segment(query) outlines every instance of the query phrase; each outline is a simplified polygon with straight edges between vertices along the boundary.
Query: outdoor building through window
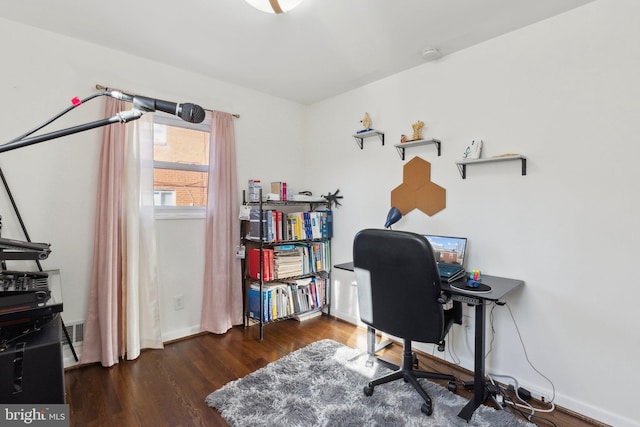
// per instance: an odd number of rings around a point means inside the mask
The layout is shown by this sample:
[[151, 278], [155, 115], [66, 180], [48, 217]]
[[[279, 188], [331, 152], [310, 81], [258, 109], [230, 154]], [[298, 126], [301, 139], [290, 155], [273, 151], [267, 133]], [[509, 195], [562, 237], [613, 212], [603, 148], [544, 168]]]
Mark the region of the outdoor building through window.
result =
[[209, 119], [199, 124], [188, 123], [172, 116], [155, 113], [154, 118], [154, 203], [156, 207], [167, 208], [175, 207], [180, 208], [205, 207], [207, 203], [207, 196], [209, 153]]

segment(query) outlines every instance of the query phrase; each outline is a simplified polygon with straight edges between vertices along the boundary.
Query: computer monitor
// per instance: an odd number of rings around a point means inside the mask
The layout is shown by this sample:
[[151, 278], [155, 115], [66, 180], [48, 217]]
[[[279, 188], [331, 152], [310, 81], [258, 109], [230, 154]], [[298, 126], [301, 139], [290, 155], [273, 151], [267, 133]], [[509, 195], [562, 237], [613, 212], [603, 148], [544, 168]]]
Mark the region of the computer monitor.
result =
[[464, 263], [466, 254], [467, 238], [446, 236], [430, 235], [425, 234], [425, 236], [432, 246], [437, 262], [447, 264], [455, 264], [464, 267]]

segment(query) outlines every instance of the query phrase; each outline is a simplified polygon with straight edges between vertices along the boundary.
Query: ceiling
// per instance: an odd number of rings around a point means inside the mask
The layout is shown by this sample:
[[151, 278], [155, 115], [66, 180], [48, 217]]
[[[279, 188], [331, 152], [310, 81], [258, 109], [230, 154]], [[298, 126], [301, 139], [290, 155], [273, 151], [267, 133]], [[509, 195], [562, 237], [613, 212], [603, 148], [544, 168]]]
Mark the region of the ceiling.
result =
[[54, 32], [192, 71], [206, 76], [305, 104], [311, 104], [424, 63], [421, 51], [433, 46], [446, 55], [585, 4], [594, 0], [307, 0], [287, 14], [273, 15], [255, 10], [242, 0], [172, 0], [23, 0], [2, 3], [0, 17]]

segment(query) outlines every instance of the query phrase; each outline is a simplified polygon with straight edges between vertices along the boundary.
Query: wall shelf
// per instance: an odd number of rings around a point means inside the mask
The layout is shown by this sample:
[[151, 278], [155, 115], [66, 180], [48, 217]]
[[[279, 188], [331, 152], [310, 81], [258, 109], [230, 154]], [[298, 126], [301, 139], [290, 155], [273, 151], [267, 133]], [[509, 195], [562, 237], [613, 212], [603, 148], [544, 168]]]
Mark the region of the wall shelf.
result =
[[401, 160], [405, 160], [405, 151], [407, 148], [425, 145], [431, 144], [435, 144], [437, 148], [437, 155], [440, 156], [441, 154], [441, 141], [436, 139], [432, 139], [430, 140], [419, 140], [398, 144], [395, 145], [396, 148], [400, 156]]
[[370, 129], [370, 130], [354, 134], [353, 135], [354, 139], [355, 139], [358, 146], [362, 149], [364, 144], [364, 139], [371, 137], [378, 136], [382, 143], [382, 146], [384, 146], [384, 132], [379, 131], [372, 129]]
[[521, 155], [517, 154], [507, 155], [495, 157], [479, 159], [474, 159], [457, 161], [456, 164], [460, 172], [462, 179], [466, 179], [466, 166], [468, 165], [482, 163], [489, 163], [502, 161], [519, 160], [521, 161], [521, 173], [524, 177], [526, 174], [526, 156]]

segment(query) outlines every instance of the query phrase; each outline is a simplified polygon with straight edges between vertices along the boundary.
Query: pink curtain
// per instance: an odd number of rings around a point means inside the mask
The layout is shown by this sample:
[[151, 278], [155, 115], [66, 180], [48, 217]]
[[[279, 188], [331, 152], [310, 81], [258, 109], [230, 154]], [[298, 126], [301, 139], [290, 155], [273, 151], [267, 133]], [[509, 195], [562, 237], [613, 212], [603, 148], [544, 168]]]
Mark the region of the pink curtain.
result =
[[201, 322], [202, 330], [223, 334], [233, 326], [242, 323], [242, 292], [240, 262], [235, 257], [235, 249], [240, 239], [239, 211], [236, 172], [235, 135], [232, 114], [213, 111], [210, 135], [208, 190], [208, 203], [206, 213], [204, 286]]
[[[125, 351], [122, 327], [123, 323], [122, 268], [121, 258], [122, 250], [121, 224], [122, 218], [122, 181], [124, 164], [126, 129], [124, 124], [113, 124], [104, 128], [100, 158], [96, 212], [96, 219], [94, 227], [94, 246], [92, 271], [81, 363], [89, 363], [100, 361], [103, 366], [111, 366], [118, 362], [118, 358], [123, 356]], [[114, 99], [106, 98], [105, 117], [112, 117], [117, 113], [125, 110], [125, 102]]]

